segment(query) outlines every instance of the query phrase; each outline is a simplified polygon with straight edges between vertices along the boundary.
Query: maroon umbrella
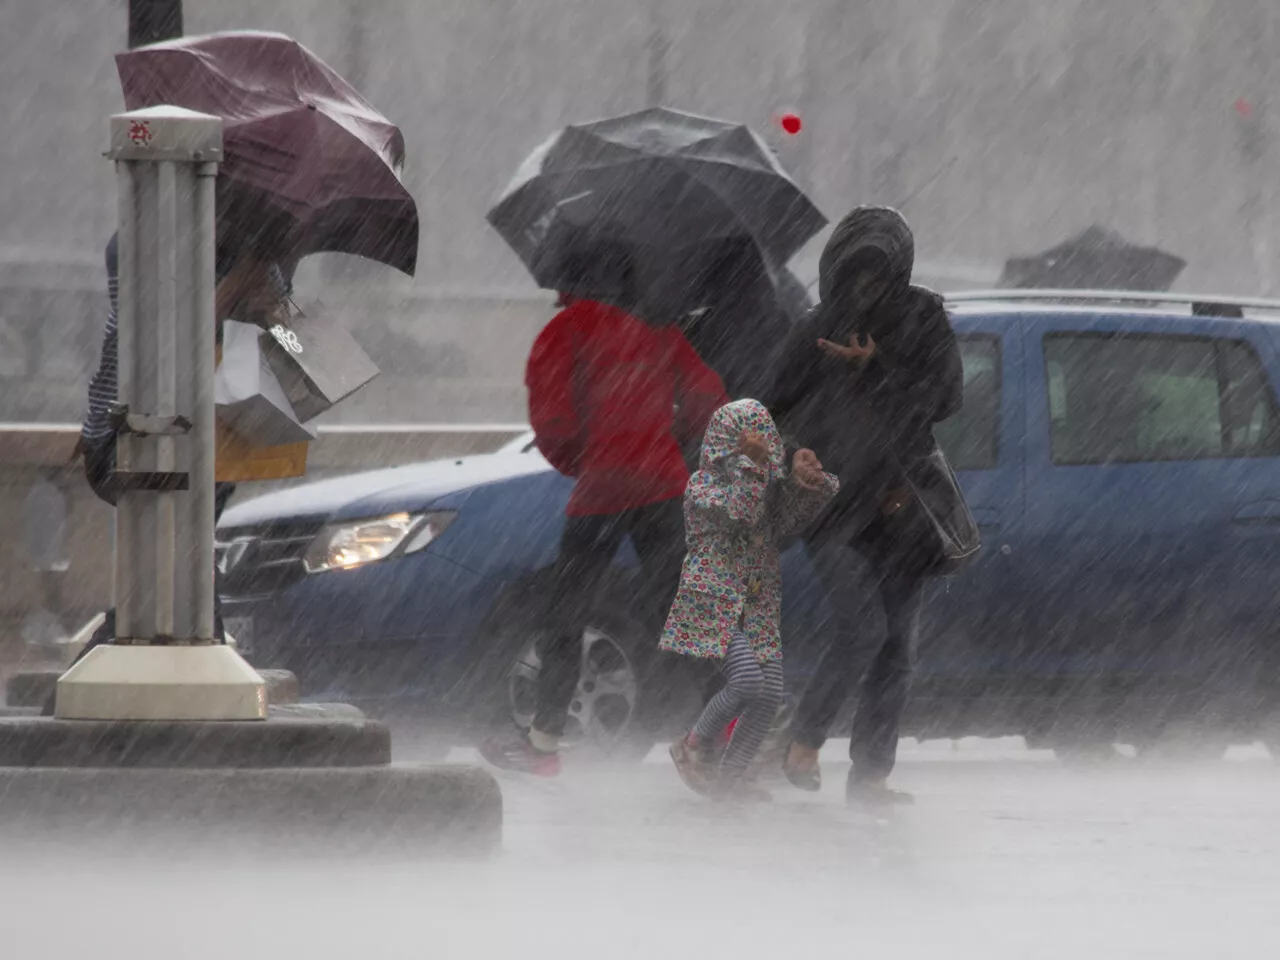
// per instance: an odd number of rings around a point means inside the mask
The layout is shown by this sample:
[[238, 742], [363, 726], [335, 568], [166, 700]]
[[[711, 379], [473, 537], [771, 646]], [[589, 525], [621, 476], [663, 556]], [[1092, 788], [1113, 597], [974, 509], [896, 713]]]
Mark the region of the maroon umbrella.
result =
[[419, 224], [415, 202], [399, 179], [405, 148], [401, 131], [377, 111], [338, 74], [298, 42], [282, 34], [237, 31], [163, 42], [116, 55], [116, 62], [128, 110], [168, 104], [219, 116], [224, 120], [224, 160], [219, 169], [219, 218], [236, 230], [241, 219], [250, 216], [255, 234], [277, 236], [296, 255], [329, 251], [365, 256], [412, 274], [416, 265]]

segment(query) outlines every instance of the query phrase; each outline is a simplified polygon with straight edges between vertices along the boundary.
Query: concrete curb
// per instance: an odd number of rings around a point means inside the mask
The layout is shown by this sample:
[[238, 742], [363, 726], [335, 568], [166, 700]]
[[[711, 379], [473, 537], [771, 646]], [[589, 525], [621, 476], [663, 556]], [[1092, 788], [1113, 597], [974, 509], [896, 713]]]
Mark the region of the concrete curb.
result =
[[[41, 707], [55, 692], [58, 679], [66, 672], [65, 668], [53, 667], [14, 673], [6, 684], [5, 705], [11, 707]], [[283, 705], [297, 704], [299, 697], [299, 683], [295, 674], [289, 670], [257, 670], [264, 681], [268, 703]]]
[[0, 767], [41, 768], [279, 768], [364, 767], [390, 764], [391, 754], [390, 731], [383, 723], [363, 719], [276, 717], [263, 721], [127, 721], [61, 720], [44, 717], [0, 717]]
[[356, 706], [339, 702], [307, 702], [281, 705], [271, 704], [267, 707], [269, 718], [299, 718], [362, 720], [367, 716]]
[[471, 857], [491, 855], [501, 847], [503, 808], [500, 786], [489, 772], [468, 766], [399, 765], [367, 768], [251, 770], [0, 768], [0, 836], [20, 840], [79, 845], [124, 846], [132, 853], [151, 846], [168, 856], [176, 849], [208, 848], [255, 854], [275, 850], [331, 856], [447, 854]]

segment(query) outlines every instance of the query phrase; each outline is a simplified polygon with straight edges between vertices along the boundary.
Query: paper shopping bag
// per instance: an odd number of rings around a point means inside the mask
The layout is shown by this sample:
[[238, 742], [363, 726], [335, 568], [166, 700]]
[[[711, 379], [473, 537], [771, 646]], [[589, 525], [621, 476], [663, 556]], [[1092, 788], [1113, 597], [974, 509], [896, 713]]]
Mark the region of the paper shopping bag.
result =
[[256, 325], [224, 320], [221, 361], [215, 373], [215, 403], [218, 419], [250, 446], [263, 447], [305, 442], [315, 437], [315, 431], [300, 422], [262, 349], [260, 338], [261, 330]]
[[268, 331], [260, 335], [263, 350], [299, 421], [305, 423], [352, 394], [379, 374], [379, 370], [346, 329], [328, 317], [294, 311], [287, 321], [273, 324]]

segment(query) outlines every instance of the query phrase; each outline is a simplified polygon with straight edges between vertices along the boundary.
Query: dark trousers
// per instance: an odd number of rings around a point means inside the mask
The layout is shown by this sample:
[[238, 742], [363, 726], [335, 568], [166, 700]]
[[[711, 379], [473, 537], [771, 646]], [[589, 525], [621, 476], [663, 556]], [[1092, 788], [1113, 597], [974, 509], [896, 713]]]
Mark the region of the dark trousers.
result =
[[809, 554], [834, 614], [830, 641], [797, 709], [793, 729], [796, 742], [815, 749], [820, 748], [851, 689], [858, 687], [857, 706], [852, 727], [850, 753], [856, 778], [877, 779], [887, 777], [895, 765], [901, 718], [909, 695], [919, 629], [923, 576], [898, 570], [845, 543], [833, 542], [809, 547]]
[[548, 632], [541, 644], [541, 665], [533, 730], [556, 738], [563, 734], [571, 702], [581, 676], [582, 639], [597, 592], [625, 536], [629, 536], [640, 561], [639, 579], [632, 594], [632, 609], [653, 632], [655, 645], [678, 586], [685, 550], [682, 497], [614, 514], [567, 517], [559, 554], [553, 571]]

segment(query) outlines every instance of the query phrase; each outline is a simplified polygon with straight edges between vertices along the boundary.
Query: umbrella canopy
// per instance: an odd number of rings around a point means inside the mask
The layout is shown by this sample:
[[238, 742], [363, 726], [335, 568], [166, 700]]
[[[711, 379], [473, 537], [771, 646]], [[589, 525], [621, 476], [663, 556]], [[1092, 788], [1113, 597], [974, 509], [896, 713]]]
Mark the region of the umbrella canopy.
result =
[[1008, 259], [1000, 282], [1000, 286], [1023, 289], [1034, 288], [1063, 289], [1121, 289], [1167, 291], [1186, 265], [1186, 260], [1156, 248], [1132, 244], [1116, 233], [1097, 226], [1091, 226], [1076, 237], [1035, 256]]
[[776, 271], [827, 223], [824, 217], [781, 167], [766, 144], [746, 126], [659, 108], [583, 125], [569, 126], [535, 149], [522, 165], [487, 219], [520, 257], [541, 286], [558, 290], [565, 281], [564, 265], [602, 237], [629, 246], [641, 284], [651, 286], [684, 257], [686, 251], [711, 241], [748, 239], [757, 247], [770, 271]]
[[361, 255], [412, 274], [416, 265], [419, 225], [416, 204], [399, 179], [405, 151], [402, 133], [321, 60], [296, 41], [282, 34], [238, 31], [173, 40], [117, 54], [116, 63], [128, 110], [170, 104], [222, 117], [225, 158], [219, 169], [219, 218], [236, 231], [240, 217], [250, 217], [257, 232], [270, 220], [273, 234], [296, 255], [328, 251]]
[[748, 397], [760, 399], [772, 385], [775, 355], [787, 339], [791, 326], [812, 308], [812, 302], [802, 282], [789, 269], [773, 272], [765, 270], [759, 255], [743, 243], [710, 244], [690, 261], [698, 278], [685, 288], [690, 291], [690, 302], [697, 305], [676, 321], [705, 363], [720, 375], [729, 394], [736, 399]]

